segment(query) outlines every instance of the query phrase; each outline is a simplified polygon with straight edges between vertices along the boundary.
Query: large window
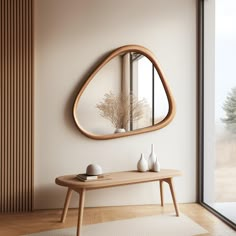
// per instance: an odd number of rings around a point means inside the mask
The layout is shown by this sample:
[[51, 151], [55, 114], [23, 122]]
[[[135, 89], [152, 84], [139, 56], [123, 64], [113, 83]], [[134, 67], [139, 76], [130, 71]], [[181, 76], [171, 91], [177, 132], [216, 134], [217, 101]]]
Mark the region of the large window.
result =
[[202, 36], [201, 41], [202, 83], [201, 89], [202, 97], [200, 98], [201, 102], [202, 121], [201, 128], [202, 148], [202, 160], [200, 168], [202, 169], [202, 192], [201, 201], [214, 212], [224, 219], [235, 228], [236, 220], [236, 0], [206, 0], [202, 1], [201, 30]]

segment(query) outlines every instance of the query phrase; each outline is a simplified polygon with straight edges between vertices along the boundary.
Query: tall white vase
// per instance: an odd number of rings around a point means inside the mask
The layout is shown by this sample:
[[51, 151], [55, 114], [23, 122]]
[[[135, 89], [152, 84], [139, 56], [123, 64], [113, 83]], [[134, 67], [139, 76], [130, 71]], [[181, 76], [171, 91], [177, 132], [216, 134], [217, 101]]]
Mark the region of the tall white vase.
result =
[[147, 171], [148, 169], [148, 164], [145, 158], [144, 157], [143, 153], [142, 153], [140, 158], [137, 164], [137, 167], [138, 171], [143, 172]]
[[150, 171], [154, 171], [154, 165], [157, 159], [154, 149], [154, 144], [151, 144], [151, 152], [148, 159], [148, 167]]

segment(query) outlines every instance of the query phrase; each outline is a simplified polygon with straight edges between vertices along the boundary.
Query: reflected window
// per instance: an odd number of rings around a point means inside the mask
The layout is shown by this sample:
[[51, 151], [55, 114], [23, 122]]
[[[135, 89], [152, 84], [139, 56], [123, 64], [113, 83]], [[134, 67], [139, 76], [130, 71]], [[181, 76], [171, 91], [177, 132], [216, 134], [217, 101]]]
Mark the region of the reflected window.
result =
[[131, 127], [135, 129], [151, 126], [156, 124], [160, 122], [165, 118], [168, 113], [168, 102], [167, 97], [160, 78], [156, 70], [150, 60], [146, 57], [140, 54], [136, 53], [131, 53], [131, 62], [130, 67], [131, 75], [131, 80], [130, 93], [138, 97], [139, 100], [145, 99], [148, 105], [145, 112], [143, 119], [135, 123], [131, 123]]

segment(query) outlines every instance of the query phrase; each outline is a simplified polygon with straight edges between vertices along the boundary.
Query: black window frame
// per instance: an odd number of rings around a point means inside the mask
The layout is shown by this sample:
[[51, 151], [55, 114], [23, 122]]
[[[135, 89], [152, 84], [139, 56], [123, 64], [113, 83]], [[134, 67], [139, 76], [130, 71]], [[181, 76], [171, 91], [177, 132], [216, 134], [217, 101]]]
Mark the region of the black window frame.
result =
[[198, 203], [208, 210], [224, 222], [235, 230], [236, 230], [236, 224], [220, 213], [206, 203], [204, 201], [204, 12], [204, 6], [205, 0], [197, 0], [197, 25], [198, 23], [197, 32], [197, 47], [198, 51], [197, 60], [198, 63], [197, 68], [198, 73], [197, 78], [198, 78], [197, 87], [197, 92], [198, 96], [197, 100], [198, 104], [197, 109], [198, 130], [197, 131], [198, 139], [197, 137], [198, 155], [198, 163], [197, 167], [198, 179], [198, 194], [197, 199]]

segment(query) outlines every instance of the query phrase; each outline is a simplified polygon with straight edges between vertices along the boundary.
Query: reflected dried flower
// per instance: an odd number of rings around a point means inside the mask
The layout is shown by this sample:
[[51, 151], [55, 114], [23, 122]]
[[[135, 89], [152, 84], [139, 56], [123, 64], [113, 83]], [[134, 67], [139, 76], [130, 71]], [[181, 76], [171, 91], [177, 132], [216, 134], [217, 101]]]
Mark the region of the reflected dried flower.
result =
[[132, 121], [132, 122], [137, 121], [143, 118], [145, 109], [149, 106], [145, 99], [140, 100], [135, 96], [131, 94], [127, 96], [123, 96], [122, 94], [116, 95], [111, 92], [104, 94], [104, 96], [103, 101], [97, 104], [96, 106], [100, 111], [100, 115], [106, 119], [108, 119], [112, 124], [115, 128], [125, 128], [129, 125], [127, 124]]

